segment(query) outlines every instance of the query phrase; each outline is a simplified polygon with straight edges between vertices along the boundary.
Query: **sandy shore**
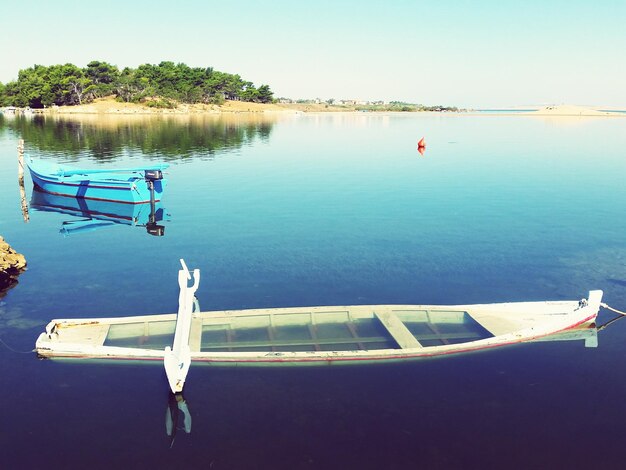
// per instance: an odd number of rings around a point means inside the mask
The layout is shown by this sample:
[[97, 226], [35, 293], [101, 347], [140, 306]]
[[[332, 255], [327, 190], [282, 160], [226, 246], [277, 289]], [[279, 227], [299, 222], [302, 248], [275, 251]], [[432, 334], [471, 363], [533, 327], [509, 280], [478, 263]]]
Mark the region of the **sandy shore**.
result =
[[543, 116], [603, 116], [626, 117], [625, 113], [601, 111], [594, 109], [585, 107], [570, 105], [559, 105], [557, 106], [548, 106], [538, 110], [527, 113], [527, 114]]
[[[180, 104], [174, 109], [150, 107], [142, 104], [119, 102], [110, 97], [96, 100], [88, 104], [73, 106], [53, 107], [42, 110], [45, 114], [58, 115], [190, 115], [254, 113], [264, 114], [282, 114], [338, 112], [345, 113], [358, 112], [354, 106], [318, 104], [286, 104], [274, 103], [266, 104], [236, 101], [227, 101], [220, 105], [200, 104]], [[603, 111], [586, 107], [571, 105], [555, 105], [528, 112], [511, 112], [512, 115], [547, 116], [559, 117], [563, 116], [606, 117], [626, 117], [626, 113]], [[487, 115], [483, 113], [472, 111], [461, 111], [457, 113], [444, 113], [452, 115]], [[388, 113], [394, 111], [382, 110], [379, 113]], [[424, 111], [424, 115], [433, 113]]]
[[153, 114], [211, 114], [234, 113], [296, 113], [300, 112], [349, 111], [354, 111], [354, 109], [340, 106], [328, 106], [324, 104], [268, 104], [234, 101], [226, 101], [221, 105], [199, 104], [181, 104], [173, 109], [148, 107], [142, 104], [119, 102], [111, 98], [102, 98], [88, 104], [73, 106], [52, 107], [43, 111], [47, 114]]

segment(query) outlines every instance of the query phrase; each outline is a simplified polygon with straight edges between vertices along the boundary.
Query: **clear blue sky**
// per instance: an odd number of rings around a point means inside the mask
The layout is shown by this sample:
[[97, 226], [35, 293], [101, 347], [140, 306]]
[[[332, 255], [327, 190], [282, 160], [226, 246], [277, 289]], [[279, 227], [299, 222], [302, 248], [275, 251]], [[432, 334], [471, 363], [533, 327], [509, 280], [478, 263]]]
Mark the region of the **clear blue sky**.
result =
[[256, 84], [268, 83], [278, 97], [401, 100], [432, 105], [443, 104], [473, 107], [503, 107], [534, 104], [570, 104], [616, 106], [626, 110], [626, 0], [509, 1], [505, 0], [345, 1], [211, 1], [109, 0], [101, 2], [66, 0], [2, 0], [0, 27], [3, 38], [0, 44], [0, 83], [16, 79], [19, 69], [38, 64], [72, 63], [83, 67], [91, 60], [103, 60], [121, 67], [169, 60], [195, 66], [211, 66], [224, 72], [237, 73]]

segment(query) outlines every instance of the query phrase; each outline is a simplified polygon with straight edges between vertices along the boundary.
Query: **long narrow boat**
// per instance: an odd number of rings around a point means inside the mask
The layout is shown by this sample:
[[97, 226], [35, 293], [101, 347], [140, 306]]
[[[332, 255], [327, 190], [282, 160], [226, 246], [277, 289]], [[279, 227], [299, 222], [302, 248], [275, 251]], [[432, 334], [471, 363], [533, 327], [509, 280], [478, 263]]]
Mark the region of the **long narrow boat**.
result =
[[300, 307], [202, 312], [193, 308], [193, 297], [199, 281], [199, 270], [194, 270], [194, 286], [186, 285], [191, 276], [185, 268], [179, 272], [180, 297], [178, 314], [165, 314], [117, 318], [63, 319], [52, 320], [36, 342], [36, 352], [42, 357], [164, 361], [173, 392], [181, 391], [189, 365], [192, 361], [211, 365], [321, 365], [417, 359], [475, 351], [535, 340], [592, 323], [597, 316], [603, 292], [595, 289], [584, 300], [503, 303], [464, 305], [371, 305]]
[[81, 169], [62, 167], [50, 164], [44, 161], [28, 158], [27, 163], [34, 185], [44, 191], [57, 195], [104, 201], [111, 201], [134, 204], [150, 202], [153, 194], [154, 201], [159, 201], [162, 197], [167, 180], [163, 179], [163, 170], [167, 168], [167, 164], [134, 168], [108, 169]]

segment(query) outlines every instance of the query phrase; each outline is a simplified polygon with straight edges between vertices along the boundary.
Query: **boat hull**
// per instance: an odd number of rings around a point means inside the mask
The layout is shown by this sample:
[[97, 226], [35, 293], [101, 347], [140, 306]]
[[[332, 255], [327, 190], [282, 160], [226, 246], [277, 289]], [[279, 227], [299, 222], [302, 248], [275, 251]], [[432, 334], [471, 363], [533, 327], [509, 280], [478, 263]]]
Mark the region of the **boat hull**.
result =
[[[150, 189], [146, 180], [139, 173], [117, 174], [71, 175], [67, 176], [57, 175], [40, 170], [31, 163], [29, 169], [33, 183], [37, 189], [53, 194], [61, 196], [131, 204], [138, 204], [150, 202], [151, 198]], [[154, 191], [155, 201], [161, 200], [166, 183], [166, 179], [154, 181]]]
[[[602, 292], [593, 291], [588, 304], [581, 304], [577, 301], [533, 302], [455, 306], [390, 305], [313, 307], [193, 313], [189, 343], [192, 364], [218, 366], [304, 366], [375, 363], [425, 359], [479, 351], [509, 345], [546, 339], [551, 335], [587, 327], [596, 319]], [[118, 318], [78, 320], [53, 320], [37, 340], [36, 349], [40, 356], [53, 358], [164, 362], [164, 346], [171, 342], [176, 314]], [[257, 334], [267, 335], [262, 340]]]
[[[385, 364], [390, 363], [412, 362], [491, 350], [498, 347], [543, 341], [551, 341], [552, 336], [587, 328], [592, 329], [594, 325], [594, 317], [579, 324], [557, 332], [528, 338], [462, 348], [446, 351], [438, 351], [426, 352], [420, 351], [400, 353], [396, 350], [380, 351], [376, 354], [367, 354], [361, 351], [327, 353], [323, 354], [306, 354], [298, 353], [270, 354], [254, 357], [250, 355], [241, 356], [217, 354], [209, 355], [191, 355], [191, 365], [222, 368], [239, 367], [308, 367], [331, 366], [351, 366]], [[107, 363], [114, 364], [118, 363], [153, 364], [162, 367], [164, 358], [163, 352], [153, 355], [138, 354], [112, 351], [105, 354], [88, 354], [77, 352], [51, 353], [43, 349], [37, 349], [38, 355], [42, 358], [67, 362], [81, 362], [90, 361], [103, 364]]]

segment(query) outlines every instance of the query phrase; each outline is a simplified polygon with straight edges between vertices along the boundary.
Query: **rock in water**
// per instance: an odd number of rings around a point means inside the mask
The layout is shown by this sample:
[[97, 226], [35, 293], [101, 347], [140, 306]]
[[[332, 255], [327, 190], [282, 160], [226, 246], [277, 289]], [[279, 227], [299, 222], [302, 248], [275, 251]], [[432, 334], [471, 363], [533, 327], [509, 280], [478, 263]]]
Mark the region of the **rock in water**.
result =
[[24, 256], [18, 253], [10, 247], [8, 243], [5, 242], [3, 237], [0, 236], [0, 272], [9, 274], [13, 273], [16, 274], [26, 267], [26, 261]]

